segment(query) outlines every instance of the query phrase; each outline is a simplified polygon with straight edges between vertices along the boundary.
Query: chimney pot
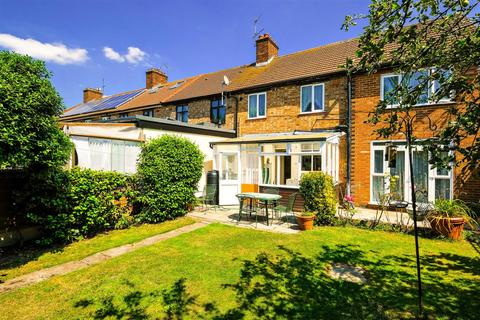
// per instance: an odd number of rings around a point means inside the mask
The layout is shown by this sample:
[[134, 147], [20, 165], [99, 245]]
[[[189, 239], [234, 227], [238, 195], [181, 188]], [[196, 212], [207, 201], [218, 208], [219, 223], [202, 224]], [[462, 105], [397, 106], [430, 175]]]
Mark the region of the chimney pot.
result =
[[264, 64], [269, 62], [273, 57], [277, 57], [279, 48], [275, 41], [271, 37], [268, 33], [263, 34], [259, 36], [256, 42], [256, 64]]
[[157, 68], [152, 68], [146, 71], [146, 89], [150, 89], [158, 85], [167, 83], [168, 79], [168, 76], [161, 70]]
[[101, 99], [103, 96], [102, 90], [98, 88], [87, 88], [83, 90], [83, 102], [86, 103], [90, 101]]

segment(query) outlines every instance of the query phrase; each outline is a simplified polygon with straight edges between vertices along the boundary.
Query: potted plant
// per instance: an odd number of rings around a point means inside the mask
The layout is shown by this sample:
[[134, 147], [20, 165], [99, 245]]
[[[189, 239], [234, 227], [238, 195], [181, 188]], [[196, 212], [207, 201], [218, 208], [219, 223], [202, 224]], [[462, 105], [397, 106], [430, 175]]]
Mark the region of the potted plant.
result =
[[457, 240], [461, 238], [464, 226], [466, 223], [472, 227], [477, 222], [471, 217], [471, 212], [467, 205], [462, 201], [457, 199], [455, 200], [442, 200], [440, 199], [435, 201], [433, 209], [427, 214], [427, 218], [433, 230], [441, 235]]
[[298, 214], [296, 214], [296, 219], [299, 226], [300, 230], [312, 230], [313, 228], [313, 222], [315, 218], [315, 213], [307, 211], [305, 211]]

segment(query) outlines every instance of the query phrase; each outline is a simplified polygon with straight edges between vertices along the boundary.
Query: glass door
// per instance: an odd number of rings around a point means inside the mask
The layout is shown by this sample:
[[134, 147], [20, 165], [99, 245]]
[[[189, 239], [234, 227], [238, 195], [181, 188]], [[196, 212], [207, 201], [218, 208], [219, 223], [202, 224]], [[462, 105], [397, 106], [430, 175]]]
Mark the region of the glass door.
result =
[[240, 191], [240, 183], [239, 174], [240, 170], [239, 157], [239, 152], [225, 152], [219, 154], [220, 181], [219, 200], [219, 205], [234, 205], [239, 203], [236, 196]]

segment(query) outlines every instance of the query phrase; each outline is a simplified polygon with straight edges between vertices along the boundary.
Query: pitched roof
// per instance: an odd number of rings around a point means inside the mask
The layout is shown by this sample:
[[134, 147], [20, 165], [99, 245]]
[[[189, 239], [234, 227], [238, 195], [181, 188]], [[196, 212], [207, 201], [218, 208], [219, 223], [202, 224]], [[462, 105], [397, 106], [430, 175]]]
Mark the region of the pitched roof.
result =
[[[184, 89], [167, 99], [166, 102], [170, 102], [175, 101], [188, 99], [197, 97], [213, 95], [221, 93], [222, 89], [222, 83], [225, 75], [227, 76], [231, 82], [235, 81], [241, 74], [245, 68], [241, 66], [228, 69], [218, 71], [197, 76], [195, 81], [190, 85]], [[225, 87], [224, 90], [227, 91], [228, 87]]]
[[229, 88], [229, 92], [253, 87], [267, 85], [287, 81], [330, 74], [341, 71], [340, 66], [345, 63], [347, 58], [353, 58], [358, 47], [358, 38], [348, 40], [334, 43], [274, 58], [270, 63], [259, 67], [254, 66], [246, 68], [238, 78], [234, 80]]
[[183, 79], [157, 86], [151, 89], [146, 90], [141, 94], [134, 99], [120, 106], [117, 110], [126, 110], [138, 108], [147, 106], [156, 105], [169, 101], [169, 99], [185, 90], [192, 85], [196, 81], [199, 76]]
[[74, 107], [67, 109], [61, 116], [64, 117], [86, 114], [94, 112], [109, 111], [115, 109], [133, 99], [145, 90], [143, 89], [135, 90], [112, 95], [103, 97], [100, 99], [90, 101], [86, 103], [82, 103]]
[[[143, 90], [133, 98], [115, 107], [115, 111], [126, 110], [195, 98], [213, 95], [221, 93], [223, 76], [227, 76], [230, 81], [230, 86], [223, 88], [226, 92], [231, 92], [288, 81], [331, 74], [341, 71], [340, 66], [345, 63], [347, 58], [353, 58], [358, 47], [358, 38], [337, 42], [298, 52], [274, 58], [270, 63], [260, 66], [253, 64], [235, 67], [182, 79], [148, 90]], [[64, 111], [63, 117], [77, 115], [79, 110], [85, 110], [106, 98], [85, 104], [80, 104]]]

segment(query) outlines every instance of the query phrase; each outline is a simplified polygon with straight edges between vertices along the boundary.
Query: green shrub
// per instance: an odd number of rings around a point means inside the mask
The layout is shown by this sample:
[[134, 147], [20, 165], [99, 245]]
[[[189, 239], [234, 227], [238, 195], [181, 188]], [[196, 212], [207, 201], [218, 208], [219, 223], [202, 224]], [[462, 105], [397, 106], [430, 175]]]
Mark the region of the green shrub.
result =
[[151, 140], [142, 147], [138, 165], [135, 204], [135, 215], [137, 220], [141, 222], [155, 223], [175, 218], [186, 214], [188, 205], [195, 201], [194, 194], [197, 190], [198, 183], [202, 175], [204, 157], [198, 146], [187, 139], [175, 136], [165, 135], [164, 136]]
[[19, 199], [22, 203], [28, 219], [33, 223], [41, 226], [44, 230], [43, 244], [60, 243], [66, 243], [92, 236], [101, 231], [127, 226], [129, 206], [121, 206], [115, 203], [123, 197], [128, 198], [131, 191], [129, 177], [121, 173], [107, 172], [76, 168], [70, 171], [62, 170], [50, 170], [30, 176], [29, 181], [24, 189], [19, 192]]
[[336, 197], [333, 181], [331, 176], [322, 172], [311, 172], [303, 175], [300, 182], [300, 193], [304, 199], [304, 207], [305, 211], [316, 212], [315, 225], [331, 225], [334, 221], [337, 206]]

